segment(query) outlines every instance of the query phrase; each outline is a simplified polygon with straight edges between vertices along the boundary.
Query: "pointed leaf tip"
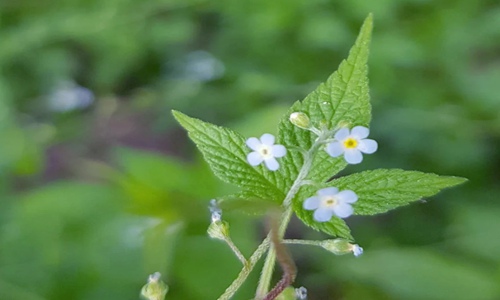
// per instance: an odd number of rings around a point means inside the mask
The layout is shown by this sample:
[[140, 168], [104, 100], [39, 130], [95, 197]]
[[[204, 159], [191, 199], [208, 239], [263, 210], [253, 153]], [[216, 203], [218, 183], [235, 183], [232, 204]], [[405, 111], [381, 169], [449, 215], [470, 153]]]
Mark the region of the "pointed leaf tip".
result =
[[[309, 149], [316, 138], [310, 131], [297, 126], [289, 119], [294, 112], [299, 112], [308, 116], [308, 127], [325, 128], [333, 129], [344, 124], [360, 125], [368, 127], [371, 117], [371, 110], [368, 80], [368, 64], [369, 48], [373, 23], [373, 15], [369, 14], [363, 24], [354, 45], [349, 52], [347, 59], [342, 62], [337, 71], [332, 74], [325, 82], [321, 84], [303, 100], [296, 102], [280, 122], [278, 140], [287, 147]], [[320, 151], [316, 157], [308, 179], [323, 183], [342, 170], [347, 165], [342, 157], [333, 160], [325, 151]], [[292, 178], [296, 177], [303, 162], [303, 155], [296, 151], [290, 153], [284, 160], [283, 165], [293, 166], [288, 168], [292, 173]]]
[[172, 109], [171, 112], [175, 119], [178, 120], [183, 114], [180, 112]]
[[407, 205], [412, 202], [432, 196], [444, 189], [449, 188], [463, 183], [468, 180], [462, 177], [446, 176], [441, 176], [431, 173], [425, 173], [417, 171], [407, 171], [399, 169], [378, 169], [374, 170], [357, 173], [333, 180], [328, 184], [343, 189], [349, 189], [355, 191], [359, 198], [354, 205], [356, 215], [371, 215], [383, 213], [401, 206]]

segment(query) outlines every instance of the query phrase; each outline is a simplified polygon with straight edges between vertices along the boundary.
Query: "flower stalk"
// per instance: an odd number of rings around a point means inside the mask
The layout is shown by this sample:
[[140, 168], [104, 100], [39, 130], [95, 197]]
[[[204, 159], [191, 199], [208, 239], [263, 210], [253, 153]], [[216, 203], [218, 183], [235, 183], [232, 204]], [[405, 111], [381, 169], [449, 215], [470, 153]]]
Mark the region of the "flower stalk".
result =
[[[317, 151], [327, 138], [331, 135], [331, 131], [322, 131], [312, 146], [306, 153], [304, 159], [304, 163], [297, 177], [292, 185], [283, 202], [283, 207], [286, 209], [282, 215], [280, 227], [278, 233], [279, 238], [282, 239], [292, 215], [292, 209], [291, 205], [294, 198], [303, 184], [312, 166], [315, 155]], [[266, 258], [262, 271], [255, 297], [255, 299], [263, 299], [269, 291], [270, 283], [276, 260], [276, 251], [271, 247]]]

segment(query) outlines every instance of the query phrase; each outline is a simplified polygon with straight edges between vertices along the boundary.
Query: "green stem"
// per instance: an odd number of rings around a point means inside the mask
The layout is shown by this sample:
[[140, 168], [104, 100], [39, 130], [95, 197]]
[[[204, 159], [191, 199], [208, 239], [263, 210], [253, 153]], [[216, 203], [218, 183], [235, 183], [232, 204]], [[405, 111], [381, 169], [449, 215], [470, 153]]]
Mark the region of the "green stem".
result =
[[270, 239], [268, 236], [259, 246], [252, 255], [247, 262], [236, 278], [232, 283], [218, 299], [219, 300], [228, 300], [232, 297], [245, 281], [255, 266], [262, 256], [267, 250], [270, 244]]
[[291, 244], [308, 245], [317, 246], [321, 246], [319, 241], [306, 240], [292, 239], [286, 239], [281, 241], [283, 242], [282, 243], [287, 244]]
[[230, 237], [226, 237], [225, 241], [237, 257], [242, 263], [244, 266], [248, 263], [245, 257], [239, 249], [233, 242]]
[[[259, 280], [259, 284], [256, 293], [255, 299], [263, 299], [269, 290], [275, 263], [276, 259], [276, 253], [273, 247], [270, 247], [269, 251], [264, 264], [263, 268], [261, 272], [261, 276]], [[293, 212], [291, 207], [287, 207], [289, 208], [282, 214], [282, 219], [278, 233], [280, 238], [283, 236], [286, 230], [288, 224], [291, 218]]]
[[[282, 216], [279, 231], [279, 238], [282, 239], [292, 215], [292, 201], [298, 192], [309, 172], [312, 166], [315, 154], [318, 149], [331, 134], [331, 132], [323, 132], [305, 155], [304, 159], [304, 163], [297, 177], [292, 185], [283, 202], [283, 204], [285, 211]], [[263, 299], [266, 295], [268, 293], [276, 259], [276, 253], [272, 247], [271, 247], [266, 258], [261, 274], [256, 292], [255, 299]]]
[[[279, 231], [279, 238], [282, 239], [292, 215], [293, 211], [291, 205], [293, 199], [299, 190], [309, 172], [312, 165], [315, 153], [325, 140], [332, 133], [324, 131], [318, 138], [309, 150], [304, 156], [305, 158], [304, 163], [296, 179], [292, 185], [283, 202], [283, 206], [285, 210], [282, 215]], [[270, 233], [268, 235], [255, 251], [249, 259], [234, 281], [232, 283], [218, 299], [219, 300], [229, 300], [237, 291], [245, 281], [257, 263], [270, 246]], [[276, 252], [271, 248], [266, 259], [261, 275], [258, 286], [255, 299], [262, 299], [268, 292], [273, 271], [276, 259]]]

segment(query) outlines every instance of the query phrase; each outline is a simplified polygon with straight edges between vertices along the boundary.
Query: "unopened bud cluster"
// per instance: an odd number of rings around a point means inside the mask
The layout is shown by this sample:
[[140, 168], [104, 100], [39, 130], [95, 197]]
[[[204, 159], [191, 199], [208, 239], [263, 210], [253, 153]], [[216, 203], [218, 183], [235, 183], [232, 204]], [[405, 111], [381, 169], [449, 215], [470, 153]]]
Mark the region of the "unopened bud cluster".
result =
[[275, 299], [278, 300], [306, 300], [307, 298], [307, 290], [305, 287], [295, 288], [291, 287], [293, 286], [289, 286]]
[[306, 288], [302, 286], [302, 287], [295, 289], [296, 299], [299, 300], [306, 300], [307, 298], [307, 290]]
[[164, 282], [160, 280], [161, 276], [162, 275], [158, 272], [155, 273], [149, 276], [147, 285], [146, 283], [141, 290], [141, 295], [144, 299], [149, 300], [164, 300], [166, 295], [168, 291], [168, 287]]
[[225, 221], [222, 220], [222, 211], [215, 199], [210, 200], [209, 210], [211, 213], [211, 223], [208, 228], [207, 232], [210, 237], [214, 239], [225, 240], [229, 237], [229, 224]]
[[220, 221], [222, 218], [222, 211], [218, 205], [217, 201], [214, 199], [213, 198], [210, 202], [209, 209], [211, 213], [211, 218], [212, 222]]
[[226, 221], [222, 221], [218, 221], [212, 222], [209, 226], [207, 230], [208, 235], [213, 239], [226, 240], [229, 235], [229, 225]]

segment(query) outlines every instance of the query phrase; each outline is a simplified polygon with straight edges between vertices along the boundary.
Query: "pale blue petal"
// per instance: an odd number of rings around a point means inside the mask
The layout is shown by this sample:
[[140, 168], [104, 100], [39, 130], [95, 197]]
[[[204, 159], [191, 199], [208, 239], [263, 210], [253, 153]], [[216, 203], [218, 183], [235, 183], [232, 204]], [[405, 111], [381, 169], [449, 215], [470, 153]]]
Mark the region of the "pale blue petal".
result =
[[248, 139], [247, 138], [246, 144], [248, 147], [254, 151], [258, 151], [261, 145], [261, 143], [258, 138], [252, 137]]
[[358, 197], [355, 192], [354, 192], [350, 190], [346, 190], [339, 192], [336, 196], [337, 200], [338, 198], [340, 202], [345, 203], [353, 203], [357, 201], [358, 199]]
[[363, 160], [362, 155], [360, 151], [356, 149], [347, 149], [344, 154], [344, 157], [347, 163], [352, 164], [358, 164]]
[[265, 164], [268, 169], [272, 171], [275, 171], [279, 169], [279, 164], [275, 158], [272, 157], [265, 160], [264, 161]]
[[270, 146], [274, 145], [275, 139], [275, 137], [271, 134], [266, 133], [261, 136], [260, 140], [262, 143], [262, 144]]
[[326, 151], [330, 156], [335, 157], [340, 156], [344, 151], [344, 150], [340, 142], [335, 142], [337, 141], [330, 143], [329, 143], [326, 148]]
[[256, 152], [252, 152], [247, 155], [247, 159], [248, 163], [252, 166], [256, 166], [263, 162], [263, 158], [261, 154], [260, 156], [260, 153]]
[[327, 187], [329, 188], [324, 188], [317, 191], [317, 194], [320, 196], [332, 196], [338, 193], [338, 188], [334, 187]]
[[357, 148], [362, 152], [365, 153], [370, 154], [375, 153], [378, 147], [378, 143], [374, 140], [370, 139], [362, 139], [364, 140], [360, 140]]
[[349, 204], [343, 203], [339, 203], [333, 207], [334, 214], [341, 218], [346, 218], [353, 214], [353, 209], [351, 205]]
[[320, 208], [316, 209], [313, 215], [314, 219], [319, 222], [325, 222], [330, 220], [333, 215], [333, 211], [327, 208]]
[[348, 137], [350, 134], [349, 129], [347, 128], [342, 128], [336, 132], [334, 136], [335, 139], [339, 141], [341, 141]]
[[352, 250], [353, 248], [353, 253], [355, 257], [357, 257], [363, 254], [363, 248], [356, 244], [354, 244]]
[[309, 210], [314, 210], [318, 208], [320, 204], [320, 200], [319, 197], [314, 196], [309, 198], [308, 198], [304, 201], [303, 206], [304, 209]]
[[367, 127], [361, 126], [355, 126], [351, 131], [351, 135], [355, 136], [358, 139], [363, 139], [367, 137], [368, 137], [369, 133], [369, 129]]
[[286, 148], [282, 145], [275, 145], [273, 146], [272, 147], [272, 153], [274, 157], [281, 157], [285, 156], [287, 152]]

